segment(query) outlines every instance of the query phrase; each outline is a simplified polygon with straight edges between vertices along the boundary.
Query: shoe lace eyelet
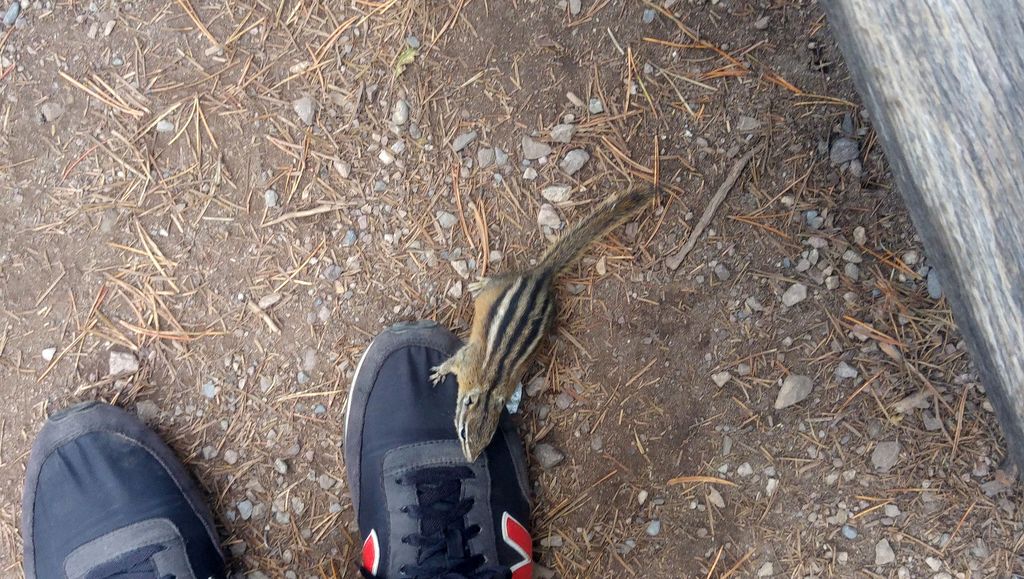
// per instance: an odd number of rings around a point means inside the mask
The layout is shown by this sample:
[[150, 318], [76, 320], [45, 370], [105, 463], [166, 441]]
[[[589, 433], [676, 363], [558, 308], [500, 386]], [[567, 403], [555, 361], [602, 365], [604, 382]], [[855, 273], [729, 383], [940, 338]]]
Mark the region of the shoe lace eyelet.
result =
[[408, 506], [404, 506], [400, 508], [400, 512], [404, 513], [408, 513], [409, 512], [409, 508]]
[[400, 574], [405, 575], [407, 575], [407, 566], [404, 565], [399, 568], [399, 570]]
[[395, 484], [401, 485], [402, 483], [402, 479], [400, 478], [395, 478]]

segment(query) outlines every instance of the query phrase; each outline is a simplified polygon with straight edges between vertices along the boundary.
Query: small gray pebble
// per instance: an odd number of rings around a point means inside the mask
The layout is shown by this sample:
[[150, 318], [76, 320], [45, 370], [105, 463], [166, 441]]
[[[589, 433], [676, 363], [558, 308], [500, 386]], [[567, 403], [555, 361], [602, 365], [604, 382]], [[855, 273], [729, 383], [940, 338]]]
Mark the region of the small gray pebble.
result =
[[568, 152], [559, 164], [560, 168], [568, 175], [571, 176], [578, 172], [590, 159], [589, 153], [583, 149], [575, 149]]
[[21, 10], [21, 6], [20, 2], [16, 0], [17, 1], [12, 2], [5, 14], [3, 20], [3, 24], [9, 27], [15, 25]]
[[277, 458], [274, 462], [274, 467], [277, 472], [282, 475], [287, 474], [289, 469], [287, 464], [282, 458]]
[[469, 131], [456, 136], [451, 145], [453, 151], [458, 152], [462, 151], [465, 148], [473, 141], [477, 138], [477, 131]]
[[542, 469], [547, 470], [556, 466], [564, 460], [564, 454], [548, 443], [537, 444], [534, 450], [534, 456]]
[[269, 208], [277, 207], [279, 202], [279, 196], [277, 192], [273, 189], [269, 189], [264, 192], [264, 198], [265, 206]]
[[854, 140], [847, 137], [842, 137], [833, 141], [829, 155], [830, 160], [833, 165], [840, 165], [857, 159], [859, 155], [859, 144]]
[[249, 520], [253, 513], [253, 503], [247, 499], [239, 502], [236, 506], [239, 512], [240, 517], [244, 520]]
[[588, 109], [591, 114], [599, 114], [605, 111], [603, 105], [600, 99], [596, 98], [590, 98], [588, 105]]
[[662, 525], [660, 520], [656, 519], [649, 522], [645, 530], [646, 534], [653, 537], [659, 535], [661, 531]]
[[650, 24], [655, 20], [656, 12], [652, 9], [648, 9], [650, 8], [644, 10], [642, 17], [642, 22], [645, 24]]
[[933, 268], [928, 271], [926, 286], [930, 298], [937, 300], [942, 297], [942, 290], [939, 277], [937, 271]]
[[844, 525], [842, 528], [842, 533], [844, 537], [850, 540], [856, 539], [858, 535], [858, 531], [853, 527], [849, 525]]
[[202, 394], [205, 398], [209, 399], [213, 399], [216, 395], [219, 389], [217, 387], [215, 383], [211, 381], [208, 381], [202, 385]]

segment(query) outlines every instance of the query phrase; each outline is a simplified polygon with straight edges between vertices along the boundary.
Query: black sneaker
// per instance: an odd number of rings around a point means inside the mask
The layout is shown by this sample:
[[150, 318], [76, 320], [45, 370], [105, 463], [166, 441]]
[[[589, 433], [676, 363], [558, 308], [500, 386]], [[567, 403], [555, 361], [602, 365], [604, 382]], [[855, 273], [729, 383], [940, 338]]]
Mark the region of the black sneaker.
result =
[[49, 419], [35, 441], [28, 464], [22, 505], [22, 527], [25, 579], [105, 579], [109, 578], [200, 579], [225, 577], [224, 560], [209, 509], [181, 463], [159, 437], [134, 416], [118, 408], [90, 401], [59, 412]]
[[507, 413], [503, 413], [493, 442], [473, 464], [466, 462], [453, 426], [457, 384], [453, 375], [434, 388], [430, 380], [431, 369], [452, 355], [460, 345], [454, 335], [430, 322], [396, 325], [374, 339], [357, 367], [348, 403], [345, 439], [345, 454], [349, 485], [362, 540], [362, 573], [368, 577], [395, 578], [495, 578], [529, 579], [532, 574], [532, 543], [527, 527], [530, 506], [523, 448]]

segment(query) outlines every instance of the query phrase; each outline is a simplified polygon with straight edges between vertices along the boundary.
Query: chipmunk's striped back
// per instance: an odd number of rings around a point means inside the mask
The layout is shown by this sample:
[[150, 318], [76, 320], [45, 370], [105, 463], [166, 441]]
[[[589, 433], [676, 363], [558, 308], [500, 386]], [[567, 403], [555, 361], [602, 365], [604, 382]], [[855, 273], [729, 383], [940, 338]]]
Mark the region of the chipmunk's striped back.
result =
[[525, 275], [514, 277], [489, 308], [484, 325], [487, 329], [486, 344], [482, 361], [482, 377], [487, 386], [487, 397], [502, 390], [502, 383], [511, 375], [519, 375], [544, 336], [554, 316], [555, 302], [552, 288], [553, 276], [546, 270], [532, 270]]
[[496, 429], [501, 410], [525, 371], [528, 363], [555, 317], [556, 302], [553, 287], [555, 277], [577, 259], [588, 245], [628, 219], [647, 204], [653, 196], [650, 190], [633, 189], [611, 197], [600, 203], [591, 215], [570, 229], [546, 252], [538, 265], [528, 270], [489, 278], [471, 286], [475, 294], [475, 306], [472, 332], [467, 343], [454, 355], [435, 369], [432, 378], [436, 383], [449, 373], [457, 373], [459, 381], [459, 391], [455, 414], [456, 431], [467, 459], [473, 461], [489, 443]]

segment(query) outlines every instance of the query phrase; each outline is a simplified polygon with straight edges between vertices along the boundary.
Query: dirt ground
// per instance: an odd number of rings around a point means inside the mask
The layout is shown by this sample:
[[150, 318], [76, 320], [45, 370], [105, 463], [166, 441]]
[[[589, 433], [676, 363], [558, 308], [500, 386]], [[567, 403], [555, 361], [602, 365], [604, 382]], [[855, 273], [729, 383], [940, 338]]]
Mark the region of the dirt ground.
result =
[[[559, 577], [1000, 577], [1023, 572], [1022, 496], [999, 466], [1006, 452], [995, 419], [892, 178], [816, 1], [556, 0], [202, 1], [32, 0], [12, 28], [0, 29], [0, 445], [0, 575], [20, 576], [19, 508], [22, 477], [32, 437], [48, 414], [77, 400], [100, 398], [136, 410], [170, 441], [208, 491], [235, 569], [251, 577], [352, 577], [356, 538], [342, 455], [343, 407], [355, 362], [377, 331], [398, 321], [431, 317], [464, 334], [471, 318], [467, 284], [482, 274], [529, 266], [560, 222], [573, 223], [598, 199], [622, 187], [658, 180], [665, 190], [658, 206], [598, 245], [562, 283], [559, 328], [531, 371], [519, 423], [528, 448], [549, 444], [565, 458], [547, 469], [533, 460], [535, 552], [542, 568]], [[761, 146], [685, 260], [675, 259], [734, 161]], [[805, 400], [778, 410], [775, 398], [785, 388], [814, 386]], [[587, 150], [590, 159], [572, 176], [558, 166], [573, 149]], [[524, 136], [552, 147], [541, 159], [524, 162]], [[110, 376], [110, 355], [139, 364], [138, 373]]]

